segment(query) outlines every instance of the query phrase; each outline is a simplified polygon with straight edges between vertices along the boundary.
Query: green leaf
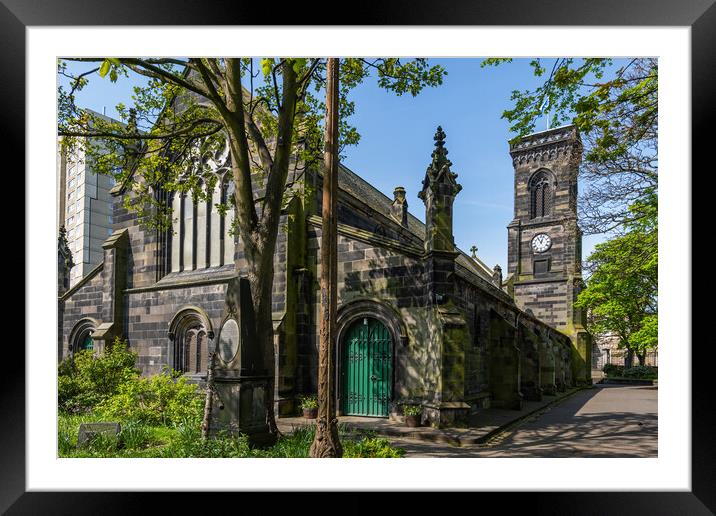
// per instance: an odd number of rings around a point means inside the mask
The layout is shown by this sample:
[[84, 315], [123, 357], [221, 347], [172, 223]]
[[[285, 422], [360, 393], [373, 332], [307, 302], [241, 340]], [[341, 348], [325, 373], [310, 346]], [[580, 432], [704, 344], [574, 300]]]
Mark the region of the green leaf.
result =
[[106, 59], [102, 64], [99, 70], [99, 75], [104, 78], [109, 71], [110, 71], [111, 65], [110, 61]]
[[274, 63], [274, 59], [272, 58], [263, 58], [265, 59], [261, 59], [260, 64], [262, 71], [264, 75], [269, 75], [271, 72]]
[[303, 58], [298, 58], [294, 60], [293, 65], [293, 69], [297, 75], [298, 74], [299, 74], [303, 67], [306, 65], [307, 59]]

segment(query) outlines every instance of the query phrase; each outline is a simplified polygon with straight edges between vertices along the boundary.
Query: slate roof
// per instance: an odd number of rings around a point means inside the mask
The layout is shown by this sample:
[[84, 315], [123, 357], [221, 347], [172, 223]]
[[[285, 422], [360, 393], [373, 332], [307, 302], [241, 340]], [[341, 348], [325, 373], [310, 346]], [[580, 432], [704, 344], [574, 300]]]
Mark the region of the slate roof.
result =
[[[338, 184], [340, 188], [380, 213], [389, 214], [393, 200], [387, 196], [347, 167], [341, 164], [339, 167]], [[479, 259], [475, 260], [462, 250], [458, 249], [460, 253], [455, 262], [489, 282], [492, 282], [492, 270]], [[408, 212], [408, 230], [423, 241], [425, 238], [425, 224]]]

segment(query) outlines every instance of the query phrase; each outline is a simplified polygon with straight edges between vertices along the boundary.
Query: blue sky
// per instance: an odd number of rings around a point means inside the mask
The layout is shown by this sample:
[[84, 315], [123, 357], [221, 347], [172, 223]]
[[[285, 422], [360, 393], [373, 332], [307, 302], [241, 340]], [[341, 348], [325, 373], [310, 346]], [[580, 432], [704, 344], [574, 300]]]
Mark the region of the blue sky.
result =
[[[466, 251], [476, 244], [480, 258], [491, 267], [498, 262], [507, 273], [507, 227], [513, 216], [513, 170], [507, 143], [511, 135], [507, 121], [500, 118], [503, 111], [512, 107], [510, 96], [513, 90], [533, 89], [541, 80], [534, 77], [529, 63], [530, 57], [497, 67], [480, 68], [480, 59], [430, 59], [431, 63], [443, 64], [448, 74], [441, 86], [424, 90], [416, 97], [405, 95], [399, 97], [378, 87], [374, 78], [369, 78], [351, 93], [356, 105], [356, 112], [350, 120], [362, 136], [358, 146], [346, 148], [343, 163], [391, 198], [394, 187], [399, 185], [406, 188], [410, 212], [424, 222], [424, 206], [417, 196], [433, 147], [433, 136], [438, 125], [442, 126], [447, 135], [446, 144], [453, 167], [463, 188], [456, 198], [454, 210], [454, 232], [456, 245]], [[90, 76], [89, 85], [76, 96], [78, 104], [101, 113], [105, 107], [107, 116], [118, 117], [114, 107], [120, 101], [130, 106], [132, 91], [137, 79], [121, 78], [115, 84], [96, 75]], [[583, 260], [591, 253], [594, 245], [605, 238], [598, 236], [583, 237]], [[70, 69], [86, 71], [89, 65], [70, 63]], [[536, 131], [548, 129], [546, 119], [537, 124]]]

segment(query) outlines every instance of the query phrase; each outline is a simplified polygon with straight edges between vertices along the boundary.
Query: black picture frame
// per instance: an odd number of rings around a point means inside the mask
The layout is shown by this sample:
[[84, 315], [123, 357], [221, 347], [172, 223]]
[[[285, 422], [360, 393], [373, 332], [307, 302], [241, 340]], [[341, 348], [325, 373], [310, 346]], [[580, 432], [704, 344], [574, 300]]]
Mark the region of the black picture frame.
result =
[[[714, 124], [716, 80], [716, 7], [713, 0], [555, 0], [548, 2], [529, 0], [500, 0], [437, 2], [433, 0], [396, 1], [389, 4], [358, 3], [347, 13], [321, 19], [320, 13], [338, 12], [343, 4], [313, 3], [301, 12], [276, 10], [268, 20], [261, 11], [263, 3], [180, 0], [125, 0], [121, 2], [86, 2], [79, 0], [0, 0], [0, 62], [3, 75], [0, 98], [2, 134], [0, 141], [5, 156], [19, 157], [19, 166], [24, 169], [23, 141], [25, 137], [25, 55], [25, 30], [27, 26], [96, 25], [163, 25], [340, 24], [348, 21], [353, 25], [423, 25], [676, 26], [691, 27], [692, 117], [692, 161], [706, 163], [704, 158], [714, 140]], [[692, 489], [688, 492], [614, 492], [509, 494], [510, 505], [521, 498], [531, 506], [530, 512], [557, 514], [710, 514], [716, 511], [716, 462], [711, 427], [715, 406], [710, 384], [713, 352], [693, 347], [692, 354], [708, 353], [709, 357], [692, 361]], [[0, 428], [0, 510], [12, 514], [94, 514], [121, 513], [148, 508], [147, 493], [25, 492], [25, 349], [17, 345], [15, 340], [5, 342], [4, 359], [7, 365], [1, 377], [0, 412], [3, 416]], [[364, 496], [353, 492], [340, 503], [354, 513], [370, 507]], [[397, 497], [403, 511], [422, 510], [423, 497]], [[190, 509], [184, 493], [159, 494], [165, 501], [171, 495], [171, 506]], [[476, 509], [489, 507], [493, 494], [478, 494], [470, 502]], [[290, 506], [301, 507], [305, 496], [293, 493]], [[14, 264], [25, 250], [17, 244]], [[690, 335], [677, 345], [689, 346]], [[704, 339], [699, 344], [710, 345], [712, 339]], [[232, 495], [217, 496], [217, 501]]]

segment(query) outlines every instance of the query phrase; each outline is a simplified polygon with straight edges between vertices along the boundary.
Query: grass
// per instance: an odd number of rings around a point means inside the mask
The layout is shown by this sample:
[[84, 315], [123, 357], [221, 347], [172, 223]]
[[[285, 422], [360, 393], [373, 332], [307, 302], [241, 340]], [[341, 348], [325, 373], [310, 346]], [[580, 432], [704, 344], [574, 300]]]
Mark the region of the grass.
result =
[[[135, 458], [205, 457], [214, 458], [296, 458], [307, 457], [314, 438], [314, 429], [313, 425], [296, 428], [291, 434], [280, 436], [276, 444], [268, 448], [254, 448], [249, 445], [245, 436], [233, 436], [222, 434], [213, 439], [201, 440], [199, 422], [187, 421], [171, 426], [153, 426], [132, 421], [122, 422], [119, 440], [100, 435], [83, 447], [77, 448], [78, 429], [81, 423], [96, 422], [102, 420], [95, 414], [70, 415], [61, 412], [58, 419], [58, 452], [60, 457], [74, 458], [85, 457], [108, 458], [116, 457]], [[391, 446], [387, 439], [379, 438], [372, 433], [350, 433], [341, 425], [339, 432], [345, 458], [398, 458], [404, 456], [404, 450]]]

